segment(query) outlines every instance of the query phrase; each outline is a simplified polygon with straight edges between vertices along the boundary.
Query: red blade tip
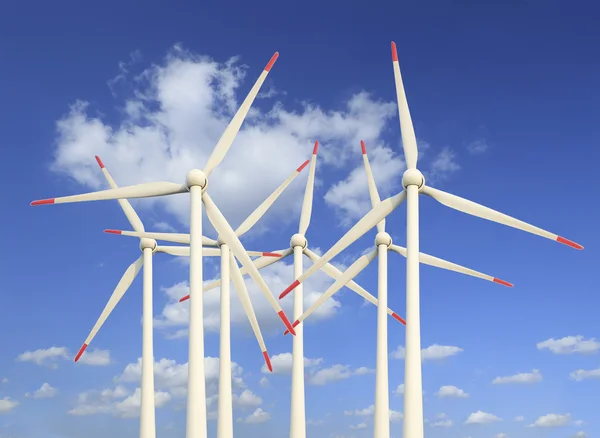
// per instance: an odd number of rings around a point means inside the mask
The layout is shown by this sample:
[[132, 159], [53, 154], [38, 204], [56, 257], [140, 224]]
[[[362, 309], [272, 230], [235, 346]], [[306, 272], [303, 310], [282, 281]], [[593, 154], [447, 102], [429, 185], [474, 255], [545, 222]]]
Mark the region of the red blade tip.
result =
[[577, 243], [559, 236], [556, 240], [558, 242], [574, 248], [579, 250], [583, 250], [581, 249], [585, 248], [581, 245]]
[[297, 168], [297, 172], [301, 172], [310, 162], [310, 160], [306, 160], [301, 166]]
[[404, 325], [406, 325], [406, 321], [397, 314], [394, 311], [391, 316], [397, 320]]
[[296, 334], [294, 329], [290, 323], [289, 320], [285, 314], [283, 310], [281, 310], [278, 314], [290, 333], [295, 336]]
[[74, 362], [77, 362], [88, 346], [88, 344], [84, 343], [78, 352], [74, 359]]
[[99, 156], [95, 156], [95, 158], [98, 164], [101, 169], [105, 167]]
[[55, 199], [54, 198], [50, 198], [50, 199], [37, 200], [30, 203], [31, 206], [44, 205], [50, 204], [54, 204], [55, 203]]
[[188, 295], [185, 296], [180, 299], [179, 302], [183, 302], [189, 299], [190, 297], [189, 293]]
[[392, 56], [393, 63], [398, 61], [397, 51], [395, 42], [391, 42]]
[[263, 356], [267, 366], [270, 372], [273, 372], [272, 365], [267, 351], [263, 351]]
[[264, 70], [268, 72], [269, 72], [274, 64], [278, 58], [279, 54], [279, 52], [275, 52], [275, 53], [272, 57], [269, 62], [266, 66]]
[[106, 233], [112, 234], [116, 234], [121, 235], [122, 233], [122, 231], [120, 230], [107, 229], [103, 231]]
[[366, 153], [366, 147], [364, 141], [361, 140], [361, 144], [362, 154], [365, 155]]
[[272, 257], [281, 257], [281, 254], [269, 252], [263, 252], [262, 254], [263, 256]]
[[294, 283], [293, 283], [280, 294], [279, 299], [282, 299], [294, 289], [301, 284], [300, 283], [297, 279]]
[[313, 155], [316, 155], [318, 150], [319, 144], [319, 143], [317, 140], [314, 145], [313, 151]]
[[513, 287], [513, 284], [512, 284], [508, 282], [494, 277], [493, 282], [509, 287]]

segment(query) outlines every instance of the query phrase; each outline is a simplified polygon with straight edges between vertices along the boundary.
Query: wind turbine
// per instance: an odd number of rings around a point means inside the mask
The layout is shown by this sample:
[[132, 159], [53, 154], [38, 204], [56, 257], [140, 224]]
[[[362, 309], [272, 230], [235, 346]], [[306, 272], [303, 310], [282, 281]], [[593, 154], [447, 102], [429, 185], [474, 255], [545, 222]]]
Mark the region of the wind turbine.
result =
[[418, 195], [422, 193], [431, 197], [446, 206], [465, 213], [525, 231], [582, 250], [583, 246], [557, 235], [471, 201], [425, 185], [425, 178], [417, 168], [418, 149], [399, 67], [396, 45], [392, 41], [392, 55], [403, 147], [407, 166], [402, 179], [403, 191], [381, 202], [361, 219], [308, 270], [286, 289], [280, 296], [284, 296], [304, 281], [326, 263], [367, 232], [399, 206], [403, 201], [407, 199], [407, 242], [406, 317], [407, 323], [406, 332], [405, 383], [403, 437], [408, 438], [423, 438], [423, 411], [421, 361], [419, 285], [419, 224]]
[[[272, 367], [268, 353], [240, 269], [227, 245], [220, 238], [213, 242], [215, 246], [219, 246], [221, 260], [220, 326], [219, 389], [217, 431], [217, 438], [233, 438], [232, 392], [231, 369], [230, 304], [230, 280], [232, 280], [259, 344], [268, 369], [272, 372]], [[242, 222], [235, 232], [236, 236], [240, 237], [252, 228], [259, 219], [264, 215], [285, 189], [311, 161], [307, 160], [300, 166]], [[190, 244], [190, 234], [160, 233], [140, 231], [104, 230], [108, 233], [136, 237], [143, 239], [155, 239], [186, 244]], [[267, 252], [252, 252], [252, 255], [260, 255], [267, 259], [279, 258], [282, 254]]]
[[190, 308], [188, 377], [188, 391], [186, 429], [186, 438], [207, 438], [206, 395], [204, 360], [202, 283], [202, 204], [204, 204], [208, 218], [221, 238], [249, 273], [288, 329], [296, 335], [287, 317], [274, 297], [234, 232], [206, 190], [208, 185], [208, 178], [217, 165], [223, 160], [240, 128], [254, 100], [279, 54], [275, 52], [216, 145], [203, 170], [193, 169], [187, 173], [185, 184], [169, 182], [153, 182], [77, 195], [33, 201], [30, 205], [42, 205], [89, 201], [163, 196], [190, 192], [190, 294], [198, 299], [191, 299]]
[[[376, 374], [376, 382], [374, 412], [374, 438], [390, 438], [388, 367], [388, 351], [387, 318], [385, 310], [387, 306], [388, 285], [388, 271], [387, 254], [390, 249], [406, 257], [406, 249], [393, 244], [391, 236], [385, 231], [385, 218], [376, 224], [378, 232], [375, 239], [375, 250], [358, 258], [319, 298], [316, 302], [292, 323], [298, 334], [300, 330], [296, 327], [345, 285], [349, 281], [356, 277], [374, 258], [378, 257], [378, 294], [379, 306], [377, 312]], [[426, 264], [480, 278], [508, 286], [512, 286], [511, 284], [502, 280], [420, 252], [419, 256], [420, 262]], [[381, 202], [367, 155], [365, 144], [361, 141], [363, 160], [367, 177], [370, 198], [373, 209]]]

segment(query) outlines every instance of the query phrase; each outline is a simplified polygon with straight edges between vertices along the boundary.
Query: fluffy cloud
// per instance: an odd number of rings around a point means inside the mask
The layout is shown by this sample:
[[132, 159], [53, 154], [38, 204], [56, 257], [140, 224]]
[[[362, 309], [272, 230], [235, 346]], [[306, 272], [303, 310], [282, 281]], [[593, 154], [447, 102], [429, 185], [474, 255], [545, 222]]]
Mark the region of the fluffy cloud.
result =
[[442, 413], [441, 413], [437, 415], [435, 420], [430, 422], [430, 425], [433, 427], [444, 428], [448, 428], [453, 426], [453, 422], [446, 414]]
[[488, 413], [481, 411], [477, 411], [477, 412], [470, 414], [464, 424], [486, 424], [501, 421], [501, 419], [494, 414]]
[[3, 397], [5, 398], [0, 399], [0, 414], [4, 414], [10, 412], [19, 405], [19, 402], [8, 397]]
[[558, 427], [567, 425], [571, 419], [571, 414], [548, 414], [538, 418], [535, 422], [529, 425], [528, 427]]
[[577, 381], [581, 381], [586, 379], [595, 378], [600, 378], [600, 368], [595, 369], [591, 370], [586, 370], [580, 369], [570, 373], [570, 378]]
[[19, 355], [16, 360], [22, 362], [31, 362], [37, 365], [46, 365], [55, 368], [59, 359], [68, 359], [67, 347], [54, 347], [56, 346], [45, 349], [40, 349], [33, 351], [27, 351]]
[[[374, 415], [374, 405], [370, 405], [369, 407], [363, 409], [349, 410], [344, 411], [344, 415], [349, 416], [370, 417]], [[402, 412], [395, 411], [390, 409], [390, 422], [398, 422], [402, 420], [403, 416]]]
[[571, 436], [573, 437], [571, 438], [586, 438], [588, 436], [586, 432], [582, 431], [580, 431]]
[[35, 399], [51, 398], [55, 396], [58, 392], [56, 388], [52, 387], [49, 383], [43, 383], [41, 387], [37, 390], [32, 393], [26, 393], [25, 396], [27, 397], [31, 397]]
[[105, 366], [111, 364], [110, 350], [101, 350], [97, 349], [92, 351], [86, 351], [81, 357], [78, 362], [79, 363], [94, 366]]
[[[189, 300], [179, 304], [179, 299], [189, 293], [189, 284], [186, 280], [163, 290], [166, 294], [169, 300], [159, 317], [155, 318], [155, 326], [169, 332], [172, 337], [186, 336], [189, 322]], [[278, 316], [253, 280], [246, 277], [246, 285], [257, 318], [264, 336], [280, 331], [284, 328]], [[273, 293], [284, 290], [291, 282], [293, 278], [293, 264], [291, 259], [277, 262], [261, 270], [261, 274]], [[207, 331], [218, 332], [220, 325], [220, 290], [218, 288], [204, 293], [204, 326]], [[322, 272], [318, 272], [307, 280], [304, 284], [304, 308], [308, 309], [334, 281]], [[246, 315], [235, 290], [233, 285], [230, 289], [231, 299], [231, 323], [245, 328], [250, 333], [251, 329]], [[330, 318], [336, 315], [341, 303], [334, 298], [330, 298], [304, 322], [310, 323]], [[287, 298], [279, 302], [287, 315], [293, 315], [293, 299]], [[271, 251], [277, 248], [266, 248]], [[212, 279], [205, 283], [213, 283]]]
[[232, 399], [233, 403], [233, 406], [237, 408], [244, 409], [256, 408], [262, 404], [262, 399], [258, 396], [248, 389], [245, 389], [239, 396], [234, 394]]
[[508, 435], [505, 433], [499, 433], [495, 435], [494, 434], [494, 438], [508, 438]]
[[569, 336], [558, 339], [551, 338], [545, 341], [537, 343], [537, 348], [540, 350], [547, 349], [555, 354], [575, 354], [573, 353], [585, 354], [594, 353], [600, 350], [600, 343], [593, 338], [585, 340], [583, 336], [579, 335], [577, 336]]
[[511, 376], [501, 377], [496, 377], [491, 383], [495, 384], [520, 383], [525, 384], [537, 383], [542, 381], [542, 375], [540, 371], [535, 369], [530, 373], [519, 373]]
[[355, 430], [360, 430], [365, 429], [368, 427], [366, 423], [364, 422], [354, 425], [350, 425], [350, 429]]
[[519, 416], [515, 417], [514, 421], [519, 422], [521, 422], [525, 420], [525, 417], [523, 416]]
[[270, 414], [264, 411], [261, 408], [257, 408], [254, 412], [245, 418], [240, 421], [251, 424], [256, 424], [263, 423], [269, 421], [271, 417]]
[[[464, 350], [462, 348], [454, 346], [446, 346], [435, 344], [421, 350], [421, 357], [422, 361], [429, 360], [439, 360], [456, 355]], [[392, 357], [398, 359], [405, 359], [405, 347], [400, 346], [392, 352]]]
[[[102, 157], [119, 185], [126, 185], [152, 181], [166, 181], [183, 182], [187, 171], [194, 167], [202, 168], [256, 75], [252, 74], [244, 82], [246, 69], [233, 58], [222, 64], [207, 57], [194, 55], [176, 45], [169, 53], [163, 62], [148, 68], [131, 81], [133, 97], [115, 104], [123, 119], [113, 124], [92, 115], [95, 111], [84, 101], [74, 103], [70, 111], [57, 123], [58, 135], [53, 169], [92, 189], [101, 189], [106, 185], [93, 159], [96, 153]], [[237, 223], [250, 212], [287, 177], [289, 173], [310, 156], [313, 142], [318, 139], [323, 145], [319, 152], [321, 164], [338, 166], [346, 162], [351, 155], [359, 155], [356, 146], [362, 137], [370, 144], [381, 144], [380, 136], [386, 125], [396, 114], [394, 103], [374, 100], [366, 91], [351, 96], [337, 111], [328, 111], [311, 104], [304, 104], [300, 110], [288, 111], [278, 102], [269, 106], [264, 99], [256, 102], [226, 158], [211, 176], [211, 194], [229, 221]], [[152, 200], [138, 201], [139, 205], [150, 206], [158, 203], [185, 225], [188, 221], [189, 201], [188, 196], [170, 196]], [[303, 189], [302, 184], [292, 184], [276, 205], [266, 221], [278, 216], [289, 218], [290, 209], [299, 210], [297, 200]], [[267, 82], [278, 80], [276, 66]], [[267, 87], [259, 96], [265, 97]]]
[[404, 393], [404, 384], [399, 384], [397, 388], [393, 391], [393, 394], [398, 395], [403, 395]]
[[436, 394], [439, 398], [467, 398], [469, 395], [463, 390], [455, 386], [442, 386]]
[[[292, 370], [292, 353], [285, 353], [277, 354], [271, 357], [271, 361], [273, 369], [272, 375], [273, 374], [291, 374]], [[309, 369], [313, 368], [321, 364], [324, 359], [321, 358], [312, 359], [304, 357], [304, 368]], [[263, 365], [261, 369], [262, 372], [272, 374], [265, 365]]]

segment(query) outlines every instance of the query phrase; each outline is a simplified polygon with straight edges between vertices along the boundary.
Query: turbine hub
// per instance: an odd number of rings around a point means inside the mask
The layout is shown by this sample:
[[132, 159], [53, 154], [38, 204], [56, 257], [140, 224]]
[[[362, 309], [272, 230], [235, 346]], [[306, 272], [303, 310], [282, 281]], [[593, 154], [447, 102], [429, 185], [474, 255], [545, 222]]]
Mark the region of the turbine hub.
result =
[[225, 244], [227, 243], [220, 237], [222, 236], [218, 236], [217, 239], [217, 246], [220, 247]]
[[208, 182], [205, 174], [203, 171], [196, 169], [192, 169], [187, 173], [186, 178], [186, 185], [188, 189], [194, 186], [198, 186], [205, 190]]
[[157, 244], [156, 240], [152, 239], [145, 238], [141, 238], [140, 241], [140, 248], [142, 251], [146, 249], [150, 249], [154, 252], [157, 246]]
[[300, 247], [304, 250], [306, 248], [308, 244], [307, 240], [303, 235], [299, 234], [294, 234], [291, 239], [290, 244], [292, 248], [296, 247]]
[[390, 247], [392, 243], [392, 239], [390, 235], [386, 232], [381, 232], [376, 235], [375, 241], [375, 245], [378, 247], [381, 245], [386, 245], [386, 247]]
[[402, 184], [405, 189], [410, 185], [414, 185], [421, 189], [425, 184], [425, 179], [423, 175], [419, 170], [415, 168], [411, 168], [406, 170], [403, 175], [402, 180]]

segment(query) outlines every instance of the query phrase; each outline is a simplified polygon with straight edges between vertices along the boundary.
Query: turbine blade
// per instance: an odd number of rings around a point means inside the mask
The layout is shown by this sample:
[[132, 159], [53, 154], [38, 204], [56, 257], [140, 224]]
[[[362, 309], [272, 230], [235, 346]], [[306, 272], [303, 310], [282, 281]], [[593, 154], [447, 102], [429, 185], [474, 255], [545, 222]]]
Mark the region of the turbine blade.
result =
[[309, 226], [312, 212], [313, 199], [315, 175], [316, 162], [317, 158], [317, 153], [319, 145], [317, 140], [314, 145], [309, 172], [309, 174], [305, 190], [299, 226], [299, 234], [305, 235]]
[[[157, 252], [161, 252], [172, 255], [177, 256], [190, 257], [190, 250], [189, 246], [162, 246], [158, 245], [155, 250]], [[209, 248], [203, 247], [202, 252], [203, 256], [207, 256], [211, 257], [220, 256], [220, 250], [217, 248]]]
[[247, 316], [255, 336], [257, 340], [269, 371], [272, 371], [272, 367], [266, 347], [253, 307], [242, 275], [239, 267], [232, 253], [230, 251], [230, 261], [231, 279], [233, 283], [244, 310]]
[[[370, 165], [364, 141], [361, 140], [361, 145], [364, 165], [367, 177], [369, 192], [371, 203], [373, 208], [381, 202]], [[385, 232], [385, 218], [377, 224], [377, 228], [378, 232]]]
[[306, 166], [311, 161], [307, 160], [290, 175], [282, 184], [253, 211], [235, 231], [236, 235], [240, 237], [253, 227], [257, 222], [266, 212], [278, 198], [285, 189]]
[[87, 338], [75, 357], [74, 361], [77, 362], [115, 307], [126, 292], [141, 269], [143, 265], [143, 256], [140, 256], [135, 262], [130, 265], [123, 275], [112, 294], [109, 300]]
[[398, 194], [384, 200], [371, 210], [361, 219], [313, 265], [291, 285], [283, 291], [279, 298], [283, 298], [297, 286], [303, 282], [338, 254], [367, 232], [396, 208], [406, 199], [406, 192], [403, 191]]
[[[500, 279], [462, 266], [433, 256], [422, 253], [419, 253], [419, 259], [420, 263], [456, 272], [475, 277], [500, 284], [509, 287], [514, 286], [510, 283]], [[391, 244], [390, 249], [406, 257], [406, 248]]]
[[271, 292], [264, 280], [253, 263], [239, 239], [207, 192], [202, 193], [202, 197], [209, 220], [217, 231], [221, 239], [229, 246], [230, 250], [234, 255], [247, 270], [250, 275], [257, 284], [261, 291], [278, 314], [287, 328], [291, 333], [295, 335], [290, 322]]
[[[124, 213], [133, 229], [138, 232], [144, 232], [145, 230], [142, 222], [130, 203], [127, 199], [117, 199]], [[112, 189], [117, 189], [118, 186], [108, 171], [105, 167], [102, 161], [99, 156], [95, 156], [97, 162], [107, 181], [109, 185]]]
[[309, 309], [306, 310], [293, 324], [294, 327], [303, 321], [326, 301], [334, 295], [338, 291], [349, 281], [353, 279], [357, 275], [377, 256], [379, 250], [374, 250], [368, 254], [360, 257], [322, 294]]
[[[378, 300], [361, 286], [352, 280], [350, 280], [344, 285], [377, 307], [378, 305]], [[333, 265], [329, 263], [327, 263], [320, 269], [336, 281], [344, 274]], [[314, 263], [319, 260], [319, 256], [307, 248], [305, 248], [304, 252], [311, 260]], [[388, 308], [387, 313], [399, 321], [405, 324], [404, 320], [398, 316], [395, 312]]]
[[468, 200], [428, 186], [425, 186], [422, 190], [423, 193], [433, 198], [442, 204], [459, 211], [494, 222], [495, 222], [552, 240], [572, 247], [576, 249], [582, 250], [584, 246], [547, 231], [489, 208]]
[[418, 157], [418, 151], [416, 139], [408, 104], [404, 88], [399, 65], [397, 53], [396, 45], [393, 41], [391, 44], [394, 75], [401, 132], [403, 147], [407, 168], [416, 168]]
[[104, 200], [110, 200], [130, 198], [139, 198], [163, 196], [187, 192], [188, 188], [184, 185], [170, 182], [153, 182], [100, 191], [83, 194], [33, 201], [31, 204], [32, 206], [41, 205], [67, 203]]
[[[106, 229], [105, 233], [121, 235], [141, 238], [145, 238], [189, 245], [190, 243], [190, 234], [174, 233], [150, 232], [136, 232], [120, 230]], [[217, 246], [217, 241], [204, 236], [202, 236], [202, 244], [208, 246]]]
[[[276, 262], [288, 256], [293, 253], [293, 249], [289, 248], [285, 250], [281, 250], [273, 252], [281, 257], [264, 256], [260, 258], [253, 260], [253, 263], [256, 267], [259, 270]], [[203, 286], [203, 292], [214, 289], [220, 286], [221, 281], [220, 279], [213, 282]], [[189, 294], [179, 299], [180, 303], [189, 299]], [[242, 275], [246, 275], [247, 271], [245, 267], [240, 268]]]
[[215, 147], [205, 166], [204, 171], [207, 177], [211, 174], [215, 167], [223, 160], [241, 127], [253, 102], [265, 80], [273, 65], [279, 56], [277, 51], [268, 63], [234, 116]]

